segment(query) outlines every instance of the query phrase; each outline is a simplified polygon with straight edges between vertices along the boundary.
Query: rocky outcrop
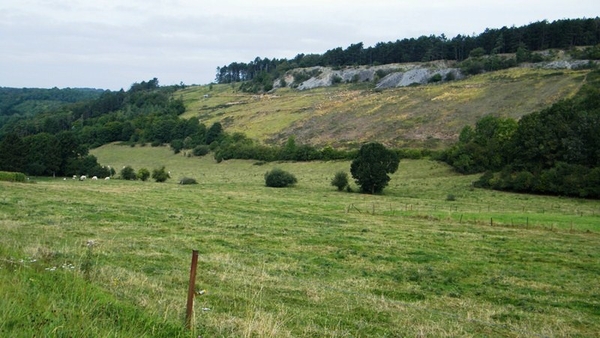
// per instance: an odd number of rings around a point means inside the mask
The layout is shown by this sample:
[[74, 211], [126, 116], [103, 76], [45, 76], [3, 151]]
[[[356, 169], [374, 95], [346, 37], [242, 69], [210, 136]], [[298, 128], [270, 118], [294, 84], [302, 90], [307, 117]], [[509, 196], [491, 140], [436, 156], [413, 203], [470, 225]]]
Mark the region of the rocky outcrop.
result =
[[[299, 90], [305, 90], [320, 87], [330, 86], [339, 83], [376, 82], [376, 88], [387, 88], [408, 86], [414, 84], [424, 84], [429, 82], [432, 77], [438, 74], [445, 80], [451, 72], [453, 79], [458, 79], [463, 77], [459, 69], [450, 67], [443, 61], [427, 64], [392, 64], [377, 66], [358, 66], [341, 69], [333, 69], [329, 67], [314, 67], [292, 70], [286, 73], [283, 78], [277, 80], [273, 83], [274, 88], [279, 88], [282, 84], [283, 79], [286, 84], [290, 84]], [[297, 78], [305, 78], [307, 79], [297, 84]]]
[[415, 84], [424, 84], [430, 82], [433, 77], [439, 74], [441, 80], [448, 79], [449, 75], [453, 79], [458, 79], [463, 77], [459, 69], [453, 68], [446, 68], [434, 70], [426, 68], [417, 68], [404, 72], [395, 72], [388, 75], [376, 84], [376, 88], [380, 89], [387, 88], [409, 86]]
[[590, 62], [589, 60], [556, 60], [558, 61], [544, 62], [534, 64], [535, 67], [546, 69], [573, 69], [582, 68], [588, 66]]
[[[340, 83], [376, 82], [375, 88], [380, 89], [410, 86], [416, 84], [426, 84], [436, 77], [438, 81], [456, 80], [463, 79], [464, 75], [459, 68], [452, 67], [455, 63], [444, 61], [437, 61], [428, 63], [420, 63], [392, 64], [377, 66], [357, 66], [340, 69], [333, 69], [329, 67], [315, 67], [296, 69], [287, 72], [284, 77], [275, 81], [272, 87], [277, 88], [282, 86], [281, 80], [299, 90], [305, 90], [314, 88], [331, 86]], [[543, 62], [532, 64], [523, 64], [522, 67], [532, 67], [548, 69], [575, 69], [588, 66], [590, 60], [558, 60], [549, 62]], [[298, 78], [305, 79], [299, 82]]]

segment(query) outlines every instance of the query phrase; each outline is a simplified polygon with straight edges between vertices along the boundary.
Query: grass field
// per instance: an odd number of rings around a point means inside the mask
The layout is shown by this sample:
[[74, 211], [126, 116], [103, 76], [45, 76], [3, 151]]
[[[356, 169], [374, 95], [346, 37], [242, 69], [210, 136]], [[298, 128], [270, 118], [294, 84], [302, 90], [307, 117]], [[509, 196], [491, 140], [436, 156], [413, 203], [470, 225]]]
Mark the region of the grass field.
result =
[[[23, 337], [37, 336], [334, 337], [465, 336], [597, 336], [600, 332], [600, 201], [503, 193], [470, 188], [475, 176], [460, 176], [438, 162], [404, 160], [381, 197], [336, 191], [329, 183], [337, 170], [349, 170], [349, 162], [275, 163], [256, 165], [250, 161], [226, 161], [217, 165], [211, 158], [189, 158], [171, 153], [167, 148], [108, 146], [93, 150], [100, 163], [118, 168], [129, 164], [137, 170], [165, 165], [174, 178], [163, 184], [134, 181], [80, 181], [41, 178], [34, 184], [0, 182], [0, 336]], [[199, 264], [196, 288], [207, 292], [196, 297], [194, 330], [190, 332], [183, 327], [191, 251], [199, 250]], [[263, 174], [275, 165], [297, 176], [298, 184], [293, 188], [276, 189], [264, 187]], [[177, 179], [186, 176], [198, 179], [199, 185], [178, 186]]]

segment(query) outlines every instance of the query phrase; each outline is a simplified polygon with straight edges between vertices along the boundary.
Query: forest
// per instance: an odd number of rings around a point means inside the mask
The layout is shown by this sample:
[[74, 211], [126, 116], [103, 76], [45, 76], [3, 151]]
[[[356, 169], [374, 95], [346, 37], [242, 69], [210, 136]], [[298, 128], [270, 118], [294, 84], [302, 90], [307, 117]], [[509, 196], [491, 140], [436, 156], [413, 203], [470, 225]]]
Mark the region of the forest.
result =
[[[133, 84], [128, 91], [103, 91], [93, 98], [74, 96], [71, 103], [66, 100], [54, 111], [40, 111], [35, 114], [14, 114], [9, 108], [2, 116], [9, 116], [0, 123], [0, 170], [23, 172], [30, 175], [43, 176], [85, 174], [100, 176], [108, 176], [110, 169], [101, 167], [93, 156], [88, 155], [88, 150], [113, 141], [160, 144], [186, 140], [188, 147], [193, 147], [205, 141], [206, 128], [196, 119], [180, 119], [179, 115], [185, 111], [183, 101], [173, 98], [173, 93], [179, 86], [160, 87], [157, 78]], [[49, 93], [42, 90], [36, 90], [42, 94], [47, 93], [56, 101], [71, 91], [60, 90]]]

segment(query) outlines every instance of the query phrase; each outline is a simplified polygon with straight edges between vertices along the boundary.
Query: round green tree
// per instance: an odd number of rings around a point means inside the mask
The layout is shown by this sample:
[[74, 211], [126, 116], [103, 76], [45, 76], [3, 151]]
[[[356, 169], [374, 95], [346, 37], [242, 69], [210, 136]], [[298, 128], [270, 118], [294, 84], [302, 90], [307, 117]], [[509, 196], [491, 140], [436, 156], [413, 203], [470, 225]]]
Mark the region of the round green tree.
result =
[[356, 183], [360, 188], [361, 192], [373, 194], [381, 193], [390, 180], [389, 174], [396, 172], [399, 165], [399, 158], [396, 152], [389, 150], [379, 143], [370, 143], [362, 146], [357, 156], [351, 163], [351, 173]]

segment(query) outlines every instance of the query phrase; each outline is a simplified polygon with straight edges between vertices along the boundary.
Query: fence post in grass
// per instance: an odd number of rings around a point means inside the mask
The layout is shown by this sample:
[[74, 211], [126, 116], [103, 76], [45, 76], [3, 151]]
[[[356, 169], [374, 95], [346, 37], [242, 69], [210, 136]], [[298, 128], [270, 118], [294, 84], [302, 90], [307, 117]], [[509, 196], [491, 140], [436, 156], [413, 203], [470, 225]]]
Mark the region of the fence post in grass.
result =
[[490, 218], [490, 226], [494, 227], [493, 226], [493, 218]]
[[191, 330], [193, 321], [193, 315], [194, 311], [193, 310], [195, 290], [195, 285], [196, 275], [198, 256], [198, 251], [193, 249], [192, 254], [192, 258], [190, 270], [190, 277], [189, 282], [187, 302], [186, 317], [186, 327]]
[[462, 224], [462, 220], [463, 216], [461, 213], [459, 223]]

